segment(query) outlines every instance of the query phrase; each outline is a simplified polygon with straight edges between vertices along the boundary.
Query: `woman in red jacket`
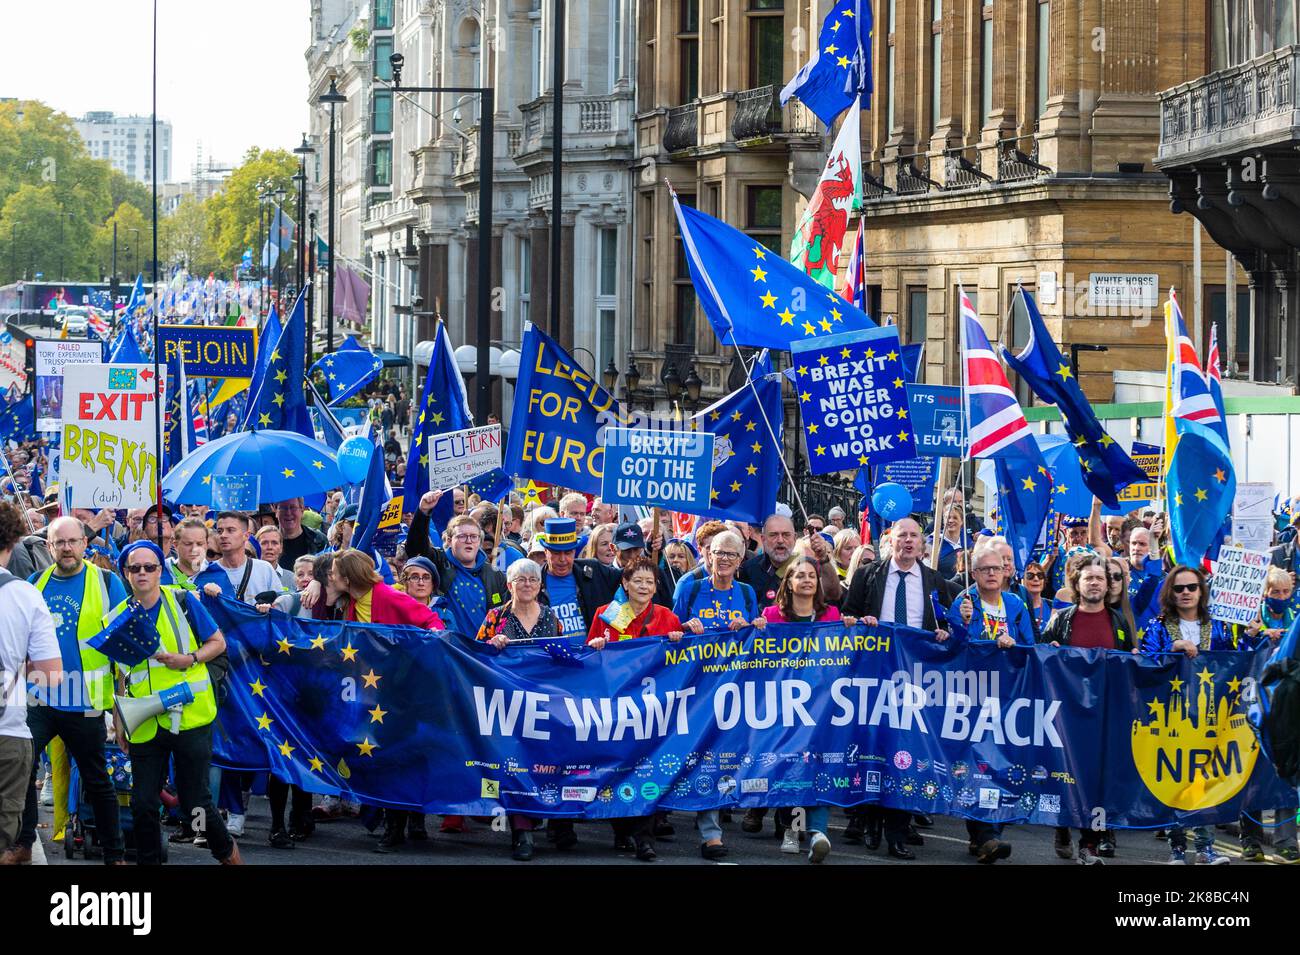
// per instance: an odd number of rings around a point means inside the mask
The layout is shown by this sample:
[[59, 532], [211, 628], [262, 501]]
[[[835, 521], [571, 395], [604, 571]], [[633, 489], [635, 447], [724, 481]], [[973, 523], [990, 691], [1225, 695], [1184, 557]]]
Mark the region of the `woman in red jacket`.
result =
[[[682, 625], [677, 616], [669, 609], [653, 603], [658, 581], [657, 566], [653, 560], [643, 556], [631, 561], [622, 571], [622, 590], [626, 600], [620, 604], [617, 600], [597, 609], [586, 644], [600, 651], [610, 642], [647, 636], [666, 636], [676, 641], [682, 638]], [[637, 860], [651, 862], [658, 858], [653, 846], [654, 814], [611, 820], [616, 850], [634, 848]]]
[[336, 555], [330, 569], [330, 581], [338, 591], [346, 595], [345, 620], [367, 623], [393, 625], [410, 625], [427, 629], [444, 630], [445, 626], [438, 614], [406, 594], [383, 583], [371, 557], [356, 549], [348, 549]]

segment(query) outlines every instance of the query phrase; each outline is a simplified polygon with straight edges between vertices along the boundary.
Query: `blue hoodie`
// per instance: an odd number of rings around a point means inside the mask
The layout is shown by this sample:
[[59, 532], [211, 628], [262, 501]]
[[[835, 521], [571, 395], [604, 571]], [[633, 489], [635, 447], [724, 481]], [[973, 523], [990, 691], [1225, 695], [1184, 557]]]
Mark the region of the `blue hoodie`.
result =
[[[973, 585], [957, 597], [950, 607], [947, 616], [953, 636], [957, 641], [986, 641], [984, 616], [977, 588]], [[1007, 620], [1008, 633], [1019, 646], [1033, 647], [1036, 642], [1032, 619], [1023, 601], [1013, 593], [1003, 592], [1001, 596]], [[968, 594], [974, 603], [970, 625], [962, 623], [961, 602]]]
[[477, 553], [474, 568], [467, 568], [448, 553], [447, 565], [453, 571], [453, 580], [446, 586], [447, 608], [451, 615], [452, 628], [458, 632], [472, 636], [478, 632], [487, 613], [487, 596], [480, 572], [487, 562], [487, 555], [481, 550]]

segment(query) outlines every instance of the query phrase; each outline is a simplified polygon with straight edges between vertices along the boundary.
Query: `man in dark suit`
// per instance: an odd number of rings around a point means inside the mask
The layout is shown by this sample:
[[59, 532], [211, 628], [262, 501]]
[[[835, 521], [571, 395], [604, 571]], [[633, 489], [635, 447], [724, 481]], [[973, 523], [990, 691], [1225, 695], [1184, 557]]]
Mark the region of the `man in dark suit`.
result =
[[[946, 607], [957, 597], [956, 589], [920, 560], [925, 548], [920, 525], [911, 518], [903, 518], [893, 524], [889, 532], [892, 544], [890, 557], [861, 568], [852, 580], [841, 610], [842, 615], [858, 617], [869, 626], [884, 622], [935, 632], [940, 643], [948, 639], [944, 621], [936, 619], [930, 594], [937, 592], [940, 602]], [[873, 807], [866, 808], [865, 822], [870, 831], [869, 848], [878, 848], [882, 824], [890, 856], [902, 859], [915, 859], [915, 853], [908, 847], [910, 814], [907, 810]], [[911, 839], [919, 844], [919, 836]], [[859, 822], [854, 818], [851, 828]]]

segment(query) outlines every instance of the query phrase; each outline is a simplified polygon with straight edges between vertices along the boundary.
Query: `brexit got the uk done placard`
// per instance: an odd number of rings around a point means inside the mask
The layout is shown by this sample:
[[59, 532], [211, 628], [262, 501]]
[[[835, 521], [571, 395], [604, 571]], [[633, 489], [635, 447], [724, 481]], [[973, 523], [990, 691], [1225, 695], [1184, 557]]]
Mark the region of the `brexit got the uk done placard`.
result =
[[916, 451], [897, 329], [891, 326], [841, 334], [792, 344], [793, 379], [804, 426], [811, 472], [818, 475], [913, 458]]

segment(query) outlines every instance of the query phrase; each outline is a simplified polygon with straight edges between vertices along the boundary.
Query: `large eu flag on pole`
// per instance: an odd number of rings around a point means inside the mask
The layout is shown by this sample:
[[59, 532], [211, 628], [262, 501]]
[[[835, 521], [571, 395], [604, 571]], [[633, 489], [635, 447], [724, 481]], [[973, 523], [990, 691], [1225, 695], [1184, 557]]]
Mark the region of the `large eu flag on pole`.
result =
[[1168, 467], [1166, 486], [1170, 516], [1170, 531], [1175, 558], [1181, 564], [1199, 566], [1210, 550], [1231, 510], [1236, 488], [1235, 475], [1229, 450], [1211, 426], [1184, 418], [1177, 418], [1178, 441]]
[[263, 348], [269, 348], [266, 364], [250, 384], [251, 397], [243, 428], [272, 429], [293, 431], [313, 439], [315, 435], [306, 401], [305, 390], [305, 358], [304, 354], [305, 312], [304, 293], [300, 292], [287, 322], [277, 340], [264, 343]]
[[702, 212], [681, 204], [674, 192], [673, 200], [689, 270], [699, 301], [722, 344], [788, 350], [792, 342], [877, 327], [870, 317], [775, 252], [738, 230]]
[[797, 97], [824, 122], [828, 132], [836, 118], [857, 98], [862, 107], [869, 109], [873, 85], [871, 48], [873, 23], [870, 0], [835, 0], [822, 25], [817, 43], [808, 60], [781, 91], [780, 102], [784, 106], [791, 97]]
[[1064, 358], [1047, 329], [1032, 295], [1019, 288], [1016, 294], [1023, 303], [1030, 325], [1029, 341], [1017, 356], [1002, 346], [1005, 362], [1024, 379], [1042, 400], [1058, 407], [1067, 433], [1079, 456], [1083, 480], [1088, 489], [1108, 507], [1118, 507], [1117, 492], [1131, 484], [1146, 482], [1146, 474], [1102, 427], [1068, 363]]
[[364, 348], [354, 336], [347, 336], [343, 344], [334, 353], [323, 356], [312, 367], [312, 372], [319, 371], [325, 376], [331, 405], [337, 404], [356, 393], [379, 374], [383, 367], [383, 362], [368, 349]]
[[[439, 321], [423, 391], [416, 406], [416, 420], [411, 440], [403, 496], [403, 512], [415, 512], [421, 498], [429, 489], [427, 442], [430, 436], [470, 428], [473, 424], [464, 383], [457, 366], [445, 324]], [[446, 495], [449, 505], [451, 495]]]

